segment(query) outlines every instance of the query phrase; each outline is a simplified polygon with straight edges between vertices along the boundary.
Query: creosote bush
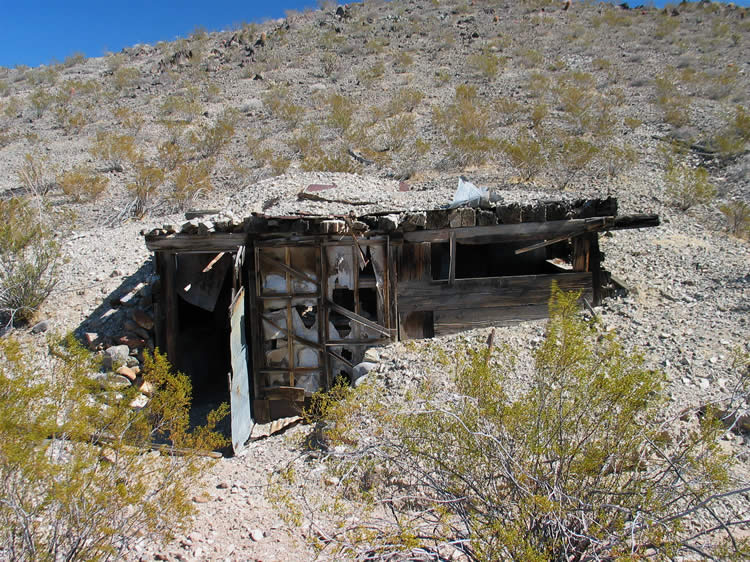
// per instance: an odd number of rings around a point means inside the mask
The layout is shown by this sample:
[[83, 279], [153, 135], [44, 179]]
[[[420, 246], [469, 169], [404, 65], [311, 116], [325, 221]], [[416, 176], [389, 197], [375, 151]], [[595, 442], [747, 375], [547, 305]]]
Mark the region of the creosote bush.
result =
[[502, 149], [523, 180], [528, 181], [532, 179], [542, 170], [546, 163], [547, 159], [546, 152], [542, 143], [534, 137], [524, 130], [519, 132], [513, 142], [507, 141], [502, 144]]
[[170, 199], [180, 210], [190, 206], [194, 200], [198, 195], [212, 190], [211, 175], [215, 162], [211, 157], [202, 161], [185, 163], [178, 166], [175, 171], [173, 179], [174, 183], [174, 190], [170, 195]]
[[[323, 463], [338, 485], [323, 494], [307, 494], [289, 466], [272, 479], [273, 499], [280, 509], [291, 505], [316, 528], [320, 548], [333, 557], [380, 559], [465, 559], [479, 561], [512, 560], [603, 560], [670, 559], [693, 555], [741, 560], [750, 555], [750, 544], [733, 533], [738, 520], [727, 520], [714, 509], [727, 497], [744, 492], [734, 488], [728, 470], [733, 461], [717, 444], [725, 430], [710, 409], [673, 434], [665, 429], [672, 422], [664, 413], [664, 374], [647, 368], [639, 354], [624, 349], [612, 332], [603, 333], [596, 320], [586, 321], [578, 312], [578, 294], [564, 294], [553, 287], [546, 335], [535, 350], [526, 385], [510, 384], [520, 365], [513, 349], [462, 349], [438, 362], [456, 373], [448, 389], [431, 383], [429, 376], [421, 387], [397, 404], [384, 405], [381, 389], [369, 383], [357, 389], [335, 388], [332, 397], [314, 397], [310, 418], [317, 423], [303, 446], [326, 451]], [[697, 512], [704, 516], [687, 525], [686, 519]]]
[[719, 209], [726, 218], [729, 230], [733, 235], [742, 238], [747, 238], [750, 234], [750, 206], [747, 202], [740, 200], [734, 200], [720, 206]]
[[163, 183], [165, 179], [165, 173], [158, 167], [150, 164], [142, 159], [138, 159], [134, 164], [134, 179], [127, 185], [127, 189], [134, 195], [133, 206], [133, 215], [140, 218], [146, 215], [151, 209], [156, 194], [158, 189]]
[[[199, 482], [208, 462], [189, 451], [212, 450], [225, 444], [224, 438], [214, 432], [215, 424], [227, 413], [226, 405], [208, 416], [208, 425], [190, 430], [188, 419], [191, 390], [187, 376], [173, 372], [163, 355], [146, 356], [142, 376], [154, 386], [154, 395], [142, 409], [130, 406], [138, 393], [134, 387], [114, 392], [91, 376], [97, 367], [89, 354], [71, 337], [51, 344], [49, 369], [39, 369], [24, 346], [12, 337], [0, 340], [0, 509], [0, 556], [7, 560], [121, 560], [127, 548], [142, 537], [166, 540], [183, 527], [193, 510], [189, 497], [191, 487]], [[162, 443], [167, 454], [149, 452], [154, 443]], [[168, 454], [174, 447], [188, 454], [180, 457]]]
[[126, 161], [132, 161], [137, 158], [135, 140], [133, 136], [129, 135], [120, 135], [113, 132], [100, 132], [96, 134], [96, 139], [90, 150], [91, 155], [101, 160], [105, 163], [107, 171], [114, 171], [121, 172], [124, 170], [123, 166]]
[[483, 164], [492, 153], [500, 147], [498, 140], [490, 137], [490, 109], [482, 103], [477, 93], [476, 87], [465, 85], [456, 86], [453, 102], [443, 109], [437, 107], [433, 107], [433, 122], [444, 132], [450, 146], [450, 156], [460, 166]]
[[665, 173], [665, 179], [667, 183], [666, 193], [676, 207], [682, 210], [686, 210], [696, 205], [709, 203], [716, 195], [716, 186], [711, 182], [708, 171], [704, 167], [693, 168], [683, 163], [671, 163]]
[[51, 293], [58, 281], [59, 248], [53, 237], [54, 228], [46, 222], [44, 212], [32, 207], [28, 199], [16, 197], [0, 201], [0, 326], [6, 327], [15, 324], [24, 324], [30, 321], [38, 308]]
[[72, 169], [64, 172], [58, 176], [57, 182], [64, 193], [72, 198], [76, 202], [95, 199], [105, 190], [109, 182], [107, 177], [96, 174], [94, 170], [86, 166], [77, 166]]

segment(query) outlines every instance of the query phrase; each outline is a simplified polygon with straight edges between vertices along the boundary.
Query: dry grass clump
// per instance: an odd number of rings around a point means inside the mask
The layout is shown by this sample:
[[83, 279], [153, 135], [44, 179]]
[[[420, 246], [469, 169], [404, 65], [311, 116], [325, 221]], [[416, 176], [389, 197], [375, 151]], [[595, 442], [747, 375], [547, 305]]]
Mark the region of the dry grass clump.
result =
[[76, 202], [96, 199], [101, 194], [105, 191], [109, 183], [109, 179], [101, 175], [97, 175], [91, 167], [87, 166], [76, 166], [70, 170], [64, 172], [58, 176], [57, 183], [65, 194], [69, 196]]
[[496, 151], [500, 146], [499, 140], [489, 137], [491, 116], [489, 107], [482, 102], [477, 93], [476, 87], [465, 85], [456, 86], [453, 102], [443, 109], [433, 107], [433, 122], [446, 136], [450, 149], [450, 158], [460, 166], [477, 165], [484, 163], [492, 152]]
[[748, 238], [750, 235], [750, 205], [746, 202], [742, 200], [734, 200], [720, 206], [719, 209], [726, 219], [729, 231], [735, 236], [742, 238]]

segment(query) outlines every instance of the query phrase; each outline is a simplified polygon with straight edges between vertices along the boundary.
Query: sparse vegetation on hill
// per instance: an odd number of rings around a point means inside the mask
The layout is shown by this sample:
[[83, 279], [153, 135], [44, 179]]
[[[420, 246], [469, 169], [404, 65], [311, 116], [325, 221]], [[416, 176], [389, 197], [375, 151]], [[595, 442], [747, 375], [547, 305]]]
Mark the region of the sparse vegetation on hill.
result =
[[[650, 136], [674, 137], [722, 156], [706, 168], [711, 176], [747, 153], [747, 78], [740, 70], [750, 33], [744, 9], [710, 2], [685, 3], [661, 11], [651, 8], [631, 9], [604, 3], [576, 2], [566, 11], [562, 2], [525, 1], [512, 4], [439, 4], [416, 0], [395, 5], [372, 2], [293, 14], [285, 21], [243, 26], [235, 31], [195, 33], [172, 44], [140, 45], [98, 60], [72, 56], [62, 64], [34, 69], [0, 69], [0, 93], [4, 98], [3, 165], [12, 171], [31, 141], [41, 145], [67, 143], [66, 155], [50, 150], [51, 163], [65, 169], [85, 158], [85, 143], [106, 169], [126, 172], [111, 178], [106, 191], [122, 205], [136, 168], [125, 170], [128, 137], [134, 138], [146, 159], [158, 155], [168, 173], [186, 158], [217, 158], [210, 181], [220, 190], [233, 190], [232, 177], [223, 169], [251, 169], [256, 180], [293, 169], [358, 170], [359, 162], [345, 163], [348, 148], [369, 156], [363, 172], [386, 176], [453, 174], [477, 167], [501, 181], [512, 178], [574, 189], [595, 176], [606, 185], [617, 181], [618, 173], [643, 159]], [[543, 158], [513, 149], [525, 140], [530, 126]], [[262, 152], [243, 150], [243, 140], [263, 130]], [[316, 147], [300, 150], [300, 131], [316, 130]], [[416, 138], [431, 147], [415, 160]], [[747, 200], [747, 188], [731, 196]], [[564, 140], [567, 133], [582, 138]]]

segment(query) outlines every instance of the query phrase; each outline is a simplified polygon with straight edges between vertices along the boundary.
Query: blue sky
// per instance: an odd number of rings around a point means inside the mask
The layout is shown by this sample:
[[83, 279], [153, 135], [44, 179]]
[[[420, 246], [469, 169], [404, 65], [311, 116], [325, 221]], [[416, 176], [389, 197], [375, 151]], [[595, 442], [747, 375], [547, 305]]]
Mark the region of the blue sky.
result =
[[[169, 41], [189, 35], [196, 27], [201, 26], [209, 31], [227, 29], [240, 22], [258, 22], [269, 19], [283, 17], [286, 10], [317, 7], [316, 0], [186, 0], [179, 1], [139, 0], [120, 2], [106, 0], [0, 0], [0, 66], [12, 67], [18, 64], [36, 66], [54, 61], [62, 62], [69, 55], [80, 51], [89, 57], [100, 56], [108, 51], [115, 52], [138, 43], [155, 43], [161, 40]], [[650, 3], [646, 0], [630, 0], [631, 5]], [[738, 0], [736, 4], [748, 6], [750, 0]], [[657, 6], [663, 6], [667, 0], [654, 1]]]

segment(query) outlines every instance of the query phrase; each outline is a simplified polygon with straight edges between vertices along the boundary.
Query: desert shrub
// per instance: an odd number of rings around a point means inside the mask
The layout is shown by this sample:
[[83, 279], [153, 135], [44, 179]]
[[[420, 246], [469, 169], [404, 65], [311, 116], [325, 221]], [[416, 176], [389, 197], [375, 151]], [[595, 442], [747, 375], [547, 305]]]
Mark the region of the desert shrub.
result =
[[747, 238], [750, 234], [750, 205], [746, 202], [742, 200], [734, 200], [720, 206], [719, 209], [726, 219], [729, 231], [735, 236], [743, 238]]
[[565, 112], [565, 117], [572, 126], [577, 134], [581, 134], [591, 126], [592, 110], [596, 101], [590, 90], [578, 86], [573, 84], [566, 84], [559, 87], [556, 92], [558, 97], [558, 101], [560, 105]]
[[162, 116], [174, 118], [189, 122], [196, 118], [203, 113], [203, 109], [197, 98], [197, 93], [188, 91], [185, 95], [171, 95], [166, 97], [162, 104], [160, 109]]
[[400, 51], [396, 56], [394, 60], [394, 68], [397, 73], [402, 73], [406, 72], [413, 64], [414, 60], [410, 53], [406, 51]]
[[663, 113], [663, 118], [665, 122], [676, 128], [684, 127], [690, 123], [690, 99], [682, 96], [675, 96], [677, 97], [661, 98], [657, 101]]
[[142, 115], [136, 111], [126, 107], [118, 107], [113, 110], [113, 115], [120, 125], [128, 130], [133, 136], [137, 136], [144, 124], [144, 119]]
[[516, 52], [516, 56], [523, 67], [529, 69], [541, 67], [544, 61], [544, 57], [539, 51], [528, 48], [523, 48]]
[[53, 66], [43, 66], [27, 72], [28, 80], [30, 84], [37, 86], [45, 84], [52, 86], [56, 83], [59, 77], [59, 71]]
[[151, 210], [157, 190], [163, 183], [165, 179], [165, 174], [160, 168], [149, 164], [145, 161], [140, 159], [134, 163], [134, 176], [132, 181], [127, 185], [127, 189], [133, 194], [134, 198], [132, 205], [132, 209], [133, 215], [139, 218], [143, 217]]
[[10, 95], [11, 91], [11, 87], [9, 83], [5, 80], [0, 80], [0, 97], [6, 97]]
[[[115, 393], [92, 378], [96, 363], [72, 338], [51, 344], [49, 365], [40, 369], [29, 352], [15, 338], [0, 340], [0, 414], [3, 420], [0, 430], [0, 483], [3, 500], [0, 504], [0, 547], [6, 560], [114, 560], [123, 558], [128, 547], [145, 536], [166, 541], [185, 526], [193, 510], [189, 495], [209, 463], [192, 453], [182, 457], [168, 454], [175, 449], [213, 449], [226, 441], [213, 428], [226, 413], [226, 406], [211, 414], [207, 425], [190, 430], [188, 420], [191, 391], [189, 379], [181, 373], [174, 373], [163, 355], [146, 356], [142, 376], [155, 387], [154, 395], [142, 409], [130, 406], [137, 394], [135, 386]], [[165, 455], [150, 451], [156, 441], [164, 441]]]
[[296, 104], [291, 100], [289, 91], [286, 87], [278, 86], [268, 90], [262, 97], [264, 105], [277, 117], [287, 122], [293, 127], [304, 117], [305, 111], [303, 107]]
[[711, 137], [708, 143], [710, 149], [718, 153], [721, 158], [731, 158], [743, 152], [750, 139], [750, 115], [743, 106], [737, 106], [733, 117], [729, 118], [726, 124], [721, 130]]
[[532, 97], [543, 97], [549, 89], [550, 84], [550, 80], [546, 75], [539, 72], [534, 72], [529, 77], [526, 86], [526, 88]]
[[157, 151], [158, 155], [157, 158], [161, 167], [170, 172], [174, 170], [188, 158], [183, 149], [177, 142], [166, 141], [158, 145]]
[[278, 153], [272, 155], [269, 160], [270, 167], [273, 176], [278, 176], [284, 174], [287, 170], [291, 164], [291, 160], [285, 157], [283, 154]]
[[308, 158], [315, 158], [322, 155], [322, 151], [320, 135], [320, 128], [314, 123], [309, 123], [289, 141], [289, 145], [297, 154], [301, 155], [303, 159]]
[[104, 192], [110, 180], [105, 176], [97, 175], [94, 170], [86, 166], [77, 166], [72, 169], [64, 172], [58, 176], [57, 182], [64, 193], [72, 198], [77, 202], [94, 199]]
[[44, 89], [38, 88], [33, 92], [29, 98], [31, 107], [34, 111], [36, 117], [38, 118], [42, 117], [44, 113], [54, 101], [54, 97]]
[[388, 39], [384, 37], [375, 37], [365, 42], [365, 48], [368, 54], [380, 54], [384, 52], [386, 47], [389, 45]]
[[599, 152], [598, 147], [582, 138], [574, 136], [564, 136], [560, 141], [555, 153], [555, 163], [559, 174], [557, 184], [559, 188], [564, 188], [591, 163]]
[[538, 102], [533, 106], [529, 117], [534, 128], [538, 128], [542, 125], [542, 121], [547, 117], [549, 109], [547, 105], [542, 102]]
[[320, 59], [321, 64], [325, 77], [331, 77], [335, 73], [338, 68], [338, 57], [333, 53], [328, 52], [322, 55]]
[[55, 108], [55, 119], [58, 126], [68, 135], [77, 134], [89, 123], [89, 118], [84, 111], [77, 111], [67, 106], [63, 106]]
[[4, 148], [4, 147], [9, 145], [15, 141], [19, 137], [15, 133], [5, 132], [0, 132], [0, 148]]
[[629, 128], [632, 133], [636, 129], [642, 125], [642, 120], [636, 117], [629, 116], [624, 118], [623, 122], [625, 126]]
[[327, 97], [326, 102], [329, 107], [329, 112], [325, 119], [328, 126], [335, 130], [341, 135], [345, 135], [352, 125], [355, 105], [351, 98], [341, 94], [332, 94]]
[[120, 67], [112, 74], [112, 86], [116, 91], [121, 92], [135, 86], [140, 77], [140, 72], [137, 68], [131, 67]]
[[462, 167], [471, 164], [481, 164], [495, 151], [499, 148], [499, 142], [489, 136], [490, 110], [480, 101], [475, 87], [466, 85], [460, 85], [456, 87], [453, 102], [443, 109], [433, 107], [433, 121], [444, 133], [450, 146], [451, 158]]
[[665, 180], [667, 184], [666, 193], [673, 204], [682, 210], [686, 210], [695, 205], [709, 203], [716, 195], [716, 186], [711, 182], [708, 171], [702, 167], [694, 168], [682, 163], [674, 163], [667, 168], [665, 175]]
[[415, 116], [412, 114], [403, 114], [394, 117], [388, 120], [385, 125], [388, 150], [397, 151], [401, 149], [407, 141], [413, 134], [415, 122]]
[[517, 121], [522, 112], [522, 107], [520, 103], [509, 97], [502, 97], [493, 101], [493, 108], [498, 115], [503, 125], [511, 125]]
[[365, 86], [370, 87], [374, 85], [378, 80], [384, 76], [385, 72], [385, 64], [381, 61], [379, 61], [360, 71], [357, 75], [358, 78]]
[[48, 157], [40, 155], [36, 153], [25, 153], [22, 165], [17, 171], [17, 176], [27, 195], [39, 198], [44, 197], [55, 184], [56, 169], [50, 163]]
[[703, 92], [706, 97], [713, 100], [722, 100], [731, 95], [739, 79], [739, 73], [737, 69], [734, 65], [730, 65], [720, 71], [707, 72], [703, 80]]
[[656, 39], [664, 39], [679, 28], [679, 18], [668, 16], [670, 15], [662, 15], [657, 18], [657, 22], [653, 34]]
[[607, 174], [611, 178], [615, 178], [623, 171], [637, 162], [638, 156], [637, 152], [632, 146], [626, 145], [621, 147], [613, 144], [604, 148], [599, 155], [599, 159], [603, 164]]
[[597, 70], [608, 70], [612, 67], [612, 63], [609, 59], [600, 57], [592, 60], [593, 67]]
[[19, 98], [12, 96], [8, 101], [4, 108], [3, 113], [6, 117], [10, 118], [14, 118], [21, 115], [22, 108], [22, 104]]
[[[398, 404], [384, 403], [384, 388], [366, 384], [356, 389], [335, 389], [335, 400], [314, 399], [310, 419], [317, 422], [305, 445], [324, 449], [325, 478], [337, 478], [327, 494], [304, 493], [309, 486], [295, 477], [292, 463], [272, 479], [279, 509], [294, 505], [322, 537], [320, 547], [334, 558], [370, 559], [459, 558], [481, 562], [499, 560], [599, 560], [670, 559], [696, 556], [738, 560], [749, 555], [748, 543], [735, 536], [731, 528], [742, 520], [739, 514], [722, 516], [713, 508], [727, 497], [744, 493], [744, 487], [733, 488], [727, 469], [734, 462], [717, 443], [725, 431], [711, 412], [672, 433], [665, 430], [665, 375], [647, 367], [639, 353], [625, 349], [614, 334], [579, 316], [576, 294], [564, 294], [553, 288], [545, 337], [534, 350], [526, 384], [518, 388], [516, 374], [521, 365], [516, 351], [507, 346], [497, 350], [464, 348], [442, 361], [454, 376], [444, 391], [430, 378]], [[718, 530], [725, 540], [706, 536]]]
[[58, 271], [59, 249], [53, 238], [54, 232], [39, 209], [33, 208], [26, 198], [13, 198], [0, 200], [0, 319], [5, 327], [16, 324], [24, 324], [31, 320], [38, 308], [50, 294], [58, 282]]
[[499, 68], [499, 60], [497, 56], [489, 51], [469, 56], [468, 62], [469, 66], [478, 74], [489, 80], [494, 79], [497, 75]]
[[508, 141], [502, 142], [502, 149], [512, 164], [521, 176], [523, 180], [528, 181], [534, 178], [544, 167], [547, 161], [546, 155], [543, 144], [538, 140], [525, 131], [520, 131], [513, 142]]
[[191, 136], [191, 143], [197, 153], [204, 158], [217, 156], [231, 141], [235, 133], [235, 125], [237, 121], [237, 115], [236, 111], [230, 110], [224, 110], [218, 117], [213, 125], [201, 127], [198, 131], [194, 131]]
[[63, 65], [66, 69], [67, 68], [84, 63], [86, 59], [85, 54], [80, 52], [76, 52], [64, 58]]
[[113, 74], [120, 68], [121, 68], [126, 61], [126, 57], [123, 53], [119, 53], [115, 54], [113, 53], [109, 53], [106, 58], [107, 68], [109, 73]]
[[184, 209], [190, 206], [197, 196], [203, 193], [211, 191], [213, 187], [211, 180], [211, 175], [215, 162], [212, 157], [198, 162], [191, 162], [180, 164], [173, 175], [174, 188], [170, 196], [170, 200], [180, 209]]
[[424, 97], [424, 93], [417, 89], [408, 87], [402, 88], [389, 100], [386, 111], [387, 115], [392, 116], [405, 112], [412, 112], [420, 104]]
[[95, 141], [89, 150], [92, 155], [104, 162], [107, 171], [113, 171], [122, 172], [124, 163], [127, 161], [136, 159], [136, 148], [134, 136], [128, 135], [119, 135], [113, 132], [98, 132]]

